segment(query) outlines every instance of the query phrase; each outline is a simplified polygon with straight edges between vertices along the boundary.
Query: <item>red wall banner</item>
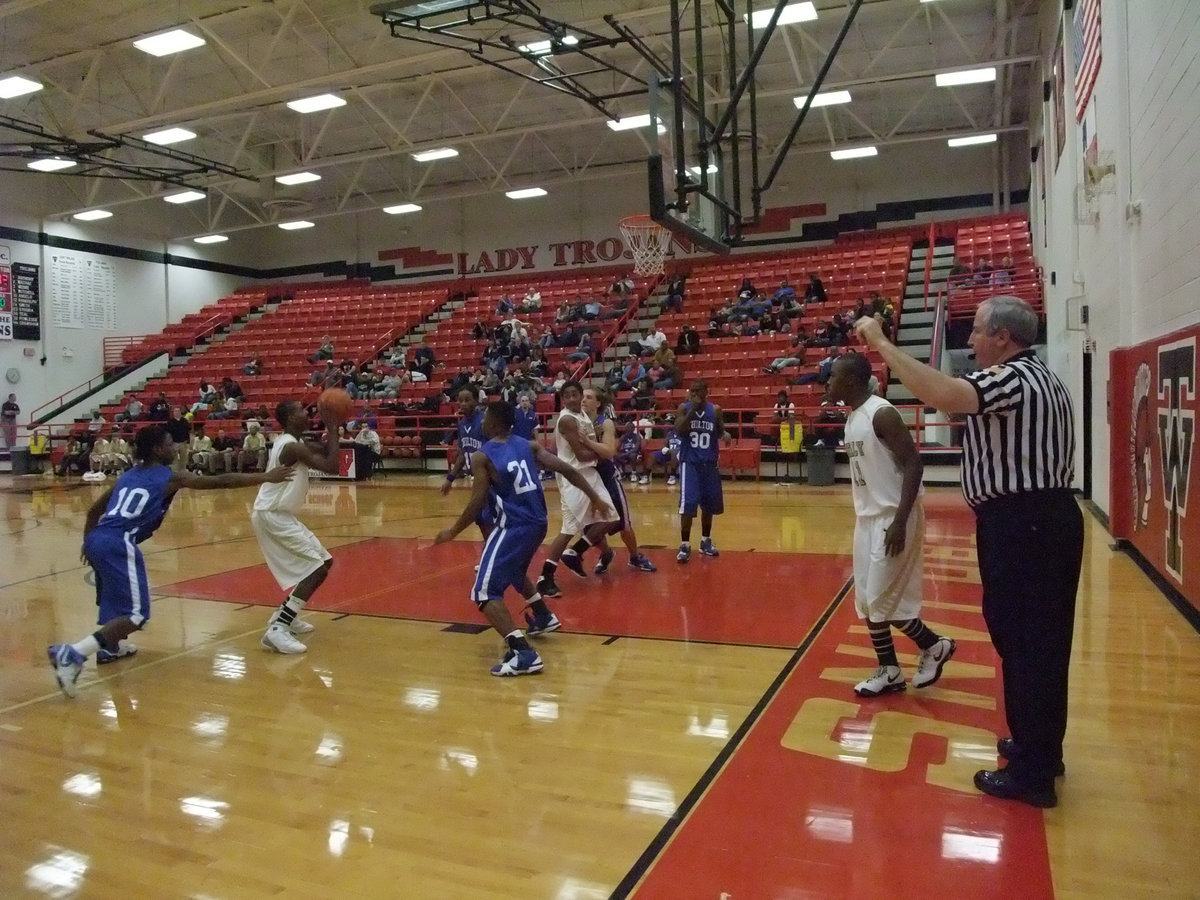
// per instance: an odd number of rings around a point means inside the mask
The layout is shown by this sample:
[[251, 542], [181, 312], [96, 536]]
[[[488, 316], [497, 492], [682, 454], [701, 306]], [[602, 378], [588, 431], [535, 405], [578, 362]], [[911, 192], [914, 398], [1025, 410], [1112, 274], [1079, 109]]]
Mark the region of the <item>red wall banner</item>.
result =
[[1110, 472], [1111, 499], [1110, 529], [1115, 537], [1129, 541], [1154, 568], [1194, 606], [1200, 607], [1200, 510], [1189, 512], [1188, 503], [1195, 472], [1192, 468], [1197, 416], [1197, 345], [1200, 341], [1200, 325], [1111, 353], [1109, 390], [1111, 463]]

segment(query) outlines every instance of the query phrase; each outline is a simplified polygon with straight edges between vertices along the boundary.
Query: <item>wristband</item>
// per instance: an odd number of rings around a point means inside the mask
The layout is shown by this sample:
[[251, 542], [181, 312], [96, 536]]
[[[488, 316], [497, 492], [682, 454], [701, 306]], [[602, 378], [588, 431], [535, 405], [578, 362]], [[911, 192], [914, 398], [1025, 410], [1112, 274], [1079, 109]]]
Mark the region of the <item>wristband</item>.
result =
[[447, 483], [453, 483], [455, 477], [452, 472], [447, 474], [446, 479]]

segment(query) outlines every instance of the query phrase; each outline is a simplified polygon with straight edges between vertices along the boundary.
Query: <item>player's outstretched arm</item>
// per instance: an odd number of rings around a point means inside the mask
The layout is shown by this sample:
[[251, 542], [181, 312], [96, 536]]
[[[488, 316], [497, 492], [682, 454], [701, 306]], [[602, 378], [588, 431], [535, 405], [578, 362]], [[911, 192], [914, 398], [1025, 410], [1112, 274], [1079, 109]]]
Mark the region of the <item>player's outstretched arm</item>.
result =
[[565, 479], [578, 488], [588, 497], [594, 509], [603, 513], [611, 511], [611, 506], [603, 500], [577, 470], [567, 463], [547, 451], [539, 445], [531, 444], [535, 459], [540, 468], [561, 474]]
[[906, 541], [907, 521], [918, 496], [923, 476], [923, 463], [910, 431], [895, 408], [884, 407], [877, 411], [872, 422], [875, 433], [888, 449], [902, 473], [902, 483], [901, 494], [895, 517], [885, 533], [885, 552], [890, 556], [895, 556], [903, 551]]
[[472, 471], [475, 477], [471, 496], [462, 513], [454, 525], [441, 531], [435, 536], [434, 543], [440, 544], [451, 540], [476, 521], [485, 504], [489, 490], [496, 478], [495, 470], [490, 460], [482, 451], [474, 451], [471, 460]]
[[167, 494], [172, 494], [183, 488], [202, 490], [209, 490], [255, 486], [265, 483], [279, 483], [291, 480], [294, 474], [294, 467], [290, 465], [276, 467], [264, 473], [231, 473], [215, 476], [202, 476], [184, 471], [173, 474], [167, 486]]

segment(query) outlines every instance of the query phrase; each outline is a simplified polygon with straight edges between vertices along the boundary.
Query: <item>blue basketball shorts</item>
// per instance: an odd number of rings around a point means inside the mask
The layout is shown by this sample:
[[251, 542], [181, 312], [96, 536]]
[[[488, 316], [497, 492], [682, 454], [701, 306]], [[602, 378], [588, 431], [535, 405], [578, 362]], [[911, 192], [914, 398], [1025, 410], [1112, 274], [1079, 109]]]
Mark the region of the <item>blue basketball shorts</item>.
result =
[[84, 553], [95, 574], [97, 592], [98, 624], [103, 625], [115, 619], [127, 616], [139, 627], [150, 617], [150, 595], [143, 557], [132, 534], [110, 529], [97, 529], [88, 534], [84, 542]]
[[715, 515], [723, 513], [723, 494], [719, 470], [716, 464], [706, 463], [680, 462], [680, 502], [679, 511], [680, 515], [695, 516], [698, 507], [703, 512]]
[[608, 493], [619, 520], [613, 524], [610, 533], [616, 533], [626, 528], [629, 522], [628, 503], [619, 477], [616, 471], [601, 473], [601, 479]]
[[524, 525], [495, 527], [485, 541], [476, 578], [471, 594], [472, 601], [481, 608], [488, 602], [502, 599], [506, 590], [510, 587], [520, 588], [525, 581], [530, 563], [546, 535], [547, 526], [544, 522], [534, 525]]

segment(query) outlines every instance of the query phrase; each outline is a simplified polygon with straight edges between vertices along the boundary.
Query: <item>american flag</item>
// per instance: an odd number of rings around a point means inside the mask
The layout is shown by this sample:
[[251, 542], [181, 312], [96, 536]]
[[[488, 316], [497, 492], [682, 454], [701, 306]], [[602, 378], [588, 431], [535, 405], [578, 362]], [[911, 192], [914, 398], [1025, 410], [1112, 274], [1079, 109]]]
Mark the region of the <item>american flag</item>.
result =
[[1074, 69], [1074, 91], [1077, 123], [1083, 119], [1101, 63], [1101, 19], [1100, 0], [1078, 0], [1074, 14], [1072, 42]]

